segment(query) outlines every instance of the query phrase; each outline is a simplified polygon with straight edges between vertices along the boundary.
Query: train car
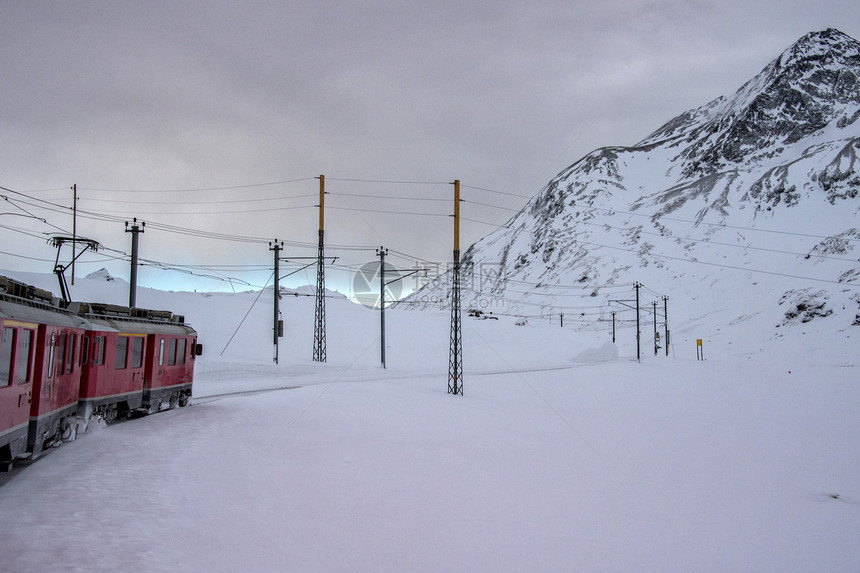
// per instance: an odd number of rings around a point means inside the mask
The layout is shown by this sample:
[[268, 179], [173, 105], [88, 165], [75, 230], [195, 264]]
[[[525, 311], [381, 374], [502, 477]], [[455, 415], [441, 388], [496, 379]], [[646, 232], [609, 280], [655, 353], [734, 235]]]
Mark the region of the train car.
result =
[[52, 293], [0, 276], [0, 327], [3, 331], [0, 346], [0, 447], [0, 464], [7, 466], [18, 457], [27, 456], [38, 457], [44, 446], [72, 431], [77, 411], [81, 371], [81, 344], [84, 339], [86, 321], [60, 308], [54, 303]]
[[108, 424], [119, 417], [138, 412], [152, 413], [178, 405], [185, 406], [192, 393], [193, 361], [196, 349], [196, 331], [184, 322], [184, 318], [165, 311], [156, 311], [96, 303], [72, 303], [69, 308], [88, 321], [90, 330], [88, 334], [91, 357], [85, 365], [79, 400], [79, 416], [87, 420], [94, 415], [102, 416]]
[[44, 448], [64, 437], [69, 438], [75, 433], [76, 419], [82, 371], [81, 358], [84, 351], [86, 322], [78, 317], [58, 310], [52, 310], [44, 323], [39, 325], [36, 344], [37, 349], [33, 381], [33, 397], [30, 414], [27, 450], [33, 458], [38, 457]]
[[173, 315], [165, 311], [150, 311], [151, 316], [157, 313], [166, 322], [159, 325], [158, 332], [148, 334], [148, 349], [146, 357], [146, 367], [143, 402], [143, 406], [151, 410], [185, 406], [192, 395], [192, 387], [194, 363], [202, 351], [202, 346], [197, 343], [197, 332], [184, 323], [184, 317]]
[[5, 277], [0, 277], [0, 466], [6, 471], [15, 458], [26, 450], [30, 409], [32, 393], [32, 384], [36, 337], [39, 323], [32, 320], [20, 320], [20, 305], [14, 296], [6, 293], [14, 288]]
[[185, 406], [192, 394], [194, 362], [203, 349], [197, 342], [197, 333], [182, 317], [166, 311], [155, 311], [95, 303], [62, 303], [48, 292], [0, 275], [0, 471], [9, 470], [16, 459], [39, 456], [43, 449], [63, 439], [74, 438], [79, 428], [84, 429], [94, 415], [112, 423], [117, 417], [136, 413], [151, 413], [177, 406]]

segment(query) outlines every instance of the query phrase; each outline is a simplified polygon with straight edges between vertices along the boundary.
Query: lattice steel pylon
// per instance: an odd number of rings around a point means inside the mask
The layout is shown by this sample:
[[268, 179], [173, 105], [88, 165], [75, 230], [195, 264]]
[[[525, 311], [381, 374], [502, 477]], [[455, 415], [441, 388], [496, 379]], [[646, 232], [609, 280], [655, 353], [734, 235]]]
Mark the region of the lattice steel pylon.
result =
[[460, 274], [459, 251], [454, 251], [455, 258], [452, 278], [453, 284], [451, 298], [451, 325], [449, 349], [448, 394], [463, 395], [463, 389], [462, 340], [461, 317], [460, 286]]
[[460, 180], [454, 180], [454, 264], [452, 276], [451, 311], [451, 324], [449, 350], [448, 394], [463, 395], [462, 335], [461, 323], [460, 278], [459, 222], [459, 206], [460, 200], [459, 196]]
[[324, 251], [324, 194], [325, 180], [324, 175], [320, 175], [319, 233], [317, 275], [315, 317], [313, 360], [319, 362], [326, 362], [325, 290]]
[[319, 238], [316, 293], [315, 322], [314, 339], [313, 360], [319, 362], [326, 362], [325, 290], [323, 230], [319, 230]]

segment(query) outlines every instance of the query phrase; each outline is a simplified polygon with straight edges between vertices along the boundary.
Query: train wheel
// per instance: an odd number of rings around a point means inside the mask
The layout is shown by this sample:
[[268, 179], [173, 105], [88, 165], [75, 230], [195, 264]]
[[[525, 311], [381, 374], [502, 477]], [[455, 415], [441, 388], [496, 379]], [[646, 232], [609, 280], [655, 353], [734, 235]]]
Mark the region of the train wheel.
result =
[[180, 407], [184, 407], [188, 405], [189, 396], [184, 393], [180, 395], [178, 403]]

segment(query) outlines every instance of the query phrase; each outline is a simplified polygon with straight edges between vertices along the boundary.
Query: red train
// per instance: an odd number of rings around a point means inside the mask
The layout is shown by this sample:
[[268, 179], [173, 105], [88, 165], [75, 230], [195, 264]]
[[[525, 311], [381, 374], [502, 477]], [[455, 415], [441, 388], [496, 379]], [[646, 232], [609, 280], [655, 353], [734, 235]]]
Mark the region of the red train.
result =
[[70, 303], [66, 308], [48, 292], [0, 275], [0, 471], [9, 469], [17, 458], [37, 458], [45, 447], [73, 437], [96, 416], [109, 422], [136, 413], [152, 413], [177, 406], [185, 406], [192, 393], [194, 363], [202, 348], [197, 342], [197, 332], [183, 318], [166, 311], [156, 311], [93, 303]]

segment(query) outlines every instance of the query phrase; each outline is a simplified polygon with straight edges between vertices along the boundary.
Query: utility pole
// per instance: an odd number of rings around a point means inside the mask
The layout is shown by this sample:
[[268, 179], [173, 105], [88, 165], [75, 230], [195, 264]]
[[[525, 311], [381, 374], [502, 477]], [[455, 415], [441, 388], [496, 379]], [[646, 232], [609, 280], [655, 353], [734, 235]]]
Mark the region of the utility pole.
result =
[[276, 365], [279, 361], [279, 338], [282, 334], [280, 319], [279, 302], [279, 254], [283, 247], [284, 243], [275, 239], [273, 243], [269, 242], [269, 250], [274, 252], [274, 304], [273, 327], [273, 360]]
[[667, 305], [668, 297], [663, 295], [664, 309], [664, 339], [665, 353], [668, 358], [669, 352], [669, 333], [668, 324]]
[[376, 251], [380, 258], [380, 299], [381, 321], [381, 360], [383, 368], [386, 368], [385, 353], [385, 324], [384, 319], [385, 297], [385, 288], [394, 283], [402, 280], [419, 272], [425, 272], [429, 269], [418, 268], [405, 274], [396, 270], [391, 274], [396, 278], [386, 281], [385, 276], [384, 256], [388, 253], [388, 249], [381, 247]]
[[385, 285], [385, 264], [384, 260], [385, 256], [388, 252], [388, 249], [381, 247], [375, 252], [380, 258], [380, 267], [379, 271], [380, 281], [380, 336], [381, 342], [380, 349], [381, 363], [383, 368], [386, 369], [385, 350]]
[[139, 234], [144, 232], [145, 222], [138, 226], [136, 217], [134, 219], [131, 227], [129, 230], [129, 222], [125, 222], [126, 227], [125, 232], [132, 234], [132, 244], [131, 263], [129, 301], [129, 308], [136, 308], [136, 299], [137, 277]]
[[656, 356], [658, 353], [658, 342], [657, 319], [657, 301], [652, 302], [653, 310], [653, 319], [654, 341], [654, 355]]
[[319, 193], [320, 198], [319, 211], [318, 252], [316, 294], [313, 360], [319, 362], [326, 362], [325, 301], [324, 251], [324, 211], [325, 175], [319, 175], [320, 184]]
[[612, 318], [612, 339], [613, 345], [616, 341], [616, 324], [615, 319], [616, 313], [614, 310], [611, 314]]
[[460, 296], [460, 258], [459, 237], [460, 199], [460, 180], [453, 181], [454, 189], [454, 248], [453, 252], [454, 264], [452, 276], [453, 282], [452, 289], [451, 322], [449, 350], [448, 394], [463, 395], [463, 387], [462, 342]]
[[75, 282], [75, 275], [76, 243], [77, 239], [76, 228], [76, 223], [77, 201], [78, 199], [76, 191], [76, 184], [73, 184], [72, 191], [73, 189], [73, 226], [72, 255], [71, 280], [71, 285], [74, 286]]
[[560, 315], [560, 325], [563, 329], [564, 323], [564, 315], [562, 312]]
[[634, 283], [635, 293], [636, 317], [636, 335], [637, 357], [637, 361], [641, 361], [640, 344], [640, 330], [639, 297], [640, 283]]

